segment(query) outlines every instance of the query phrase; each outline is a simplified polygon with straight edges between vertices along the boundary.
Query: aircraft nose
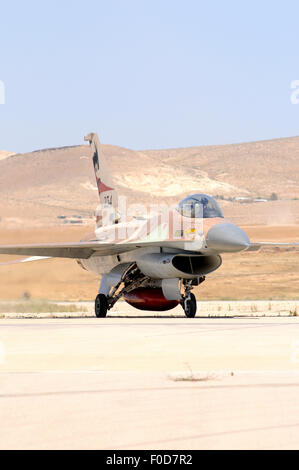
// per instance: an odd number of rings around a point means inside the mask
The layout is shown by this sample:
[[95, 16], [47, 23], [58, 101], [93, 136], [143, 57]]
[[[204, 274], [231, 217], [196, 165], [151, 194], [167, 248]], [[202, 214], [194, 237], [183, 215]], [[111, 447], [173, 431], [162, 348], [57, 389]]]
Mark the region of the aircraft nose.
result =
[[230, 223], [222, 223], [214, 226], [209, 230], [207, 235], [206, 240], [208, 248], [212, 249], [219, 253], [239, 252], [244, 250], [250, 246], [250, 241], [246, 233], [234, 224]]

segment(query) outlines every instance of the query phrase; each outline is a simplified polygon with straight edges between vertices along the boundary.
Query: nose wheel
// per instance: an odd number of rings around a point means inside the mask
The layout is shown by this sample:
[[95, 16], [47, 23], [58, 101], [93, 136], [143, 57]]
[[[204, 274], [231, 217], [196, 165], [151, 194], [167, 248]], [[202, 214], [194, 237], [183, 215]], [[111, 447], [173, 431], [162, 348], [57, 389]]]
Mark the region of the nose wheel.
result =
[[108, 309], [108, 302], [107, 298], [104, 294], [100, 294], [96, 297], [95, 302], [95, 314], [97, 318], [102, 318], [106, 317]]
[[194, 294], [189, 292], [186, 297], [182, 299], [181, 303], [184, 311], [187, 318], [194, 318], [196, 314], [197, 308], [197, 303], [196, 298]]

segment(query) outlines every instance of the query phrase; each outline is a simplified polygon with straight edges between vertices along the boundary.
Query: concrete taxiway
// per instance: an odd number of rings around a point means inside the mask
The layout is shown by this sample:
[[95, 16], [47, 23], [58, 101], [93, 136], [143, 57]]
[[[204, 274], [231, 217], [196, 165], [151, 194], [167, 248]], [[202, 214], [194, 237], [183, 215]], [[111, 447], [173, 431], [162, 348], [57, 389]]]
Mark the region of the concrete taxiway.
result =
[[0, 406], [1, 426], [0, 449], [9, 449], [240, 449], [299, 448], [299, 317], [266, 318], [260, 317], [187, 319], [181, 316], [171, 317], [166, 314], [157, 318], [145, 315], [128, 317], [127, 309], [123, 318], [121, 308], [117, 316], [105, 319], [85, 318], [53, 319], [0, 319]]

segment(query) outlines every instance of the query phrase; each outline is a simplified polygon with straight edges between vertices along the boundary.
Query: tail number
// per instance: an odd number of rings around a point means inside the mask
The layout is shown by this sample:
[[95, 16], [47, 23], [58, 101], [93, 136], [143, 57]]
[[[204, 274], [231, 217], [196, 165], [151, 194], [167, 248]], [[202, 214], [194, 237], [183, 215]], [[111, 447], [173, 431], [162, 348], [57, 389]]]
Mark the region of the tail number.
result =
[[112, 195], [106, 195], [108, 196], [104, 196], [104, 203], [108, 205], [112, 205]]

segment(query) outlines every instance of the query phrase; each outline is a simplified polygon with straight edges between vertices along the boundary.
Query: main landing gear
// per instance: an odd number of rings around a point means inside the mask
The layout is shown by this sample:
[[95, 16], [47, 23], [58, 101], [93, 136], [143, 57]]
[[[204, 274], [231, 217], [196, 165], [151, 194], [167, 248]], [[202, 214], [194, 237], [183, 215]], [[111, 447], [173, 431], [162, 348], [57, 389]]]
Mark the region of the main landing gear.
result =
[[124, 294], [129, 292], [139, 287], [143, 287], [150, 279], [141, 273], [137, 267], [136, 263], [132, 263], [124, 272], [121, 277], [119, 283], [109, 290], [107, 288], [107, 296], [103, 293], [98, 294], [95, 300], [95, 314], [97, 318], [105, 318], [107, 315], [107, 313]]
[[108, 309], [108, 302], [107, 297], [103, 294], [98, 294], [95, 300], [95, 314], [97, 318], [102, 318], [106, 317]]
[[[105, 318], [108, 312], [123, 295], [133, 290], [148, 284], [150, 282], [150, 278], [146, 277], [140, 272], [135, 264], [133, 264], [124, 272], [118, 284], [114, 287], [107, 291], [108, 295], [106, 296], [103, 292], [98, 294], [95, 300], [95, 314], [97, 318]], [[190, 280], [185, 279], [180, 281], [180, 288], [181, 294], [180, 303], [187, 318], [194, 318], [197, 311], [197, 304], [195, 296], [191, 291], [196, 286], [200, 285], [205, 280], [205, 276]]]
[[[181, 304], [187, 318], [194, 318], [196, 314], [197, 308], [197, 303], [196, 298], [194, 294], [189, 292], [188, 295], [181, 300]], [[97, 318], [106, 318], [109, 306], [107, 297], [103, 294], [98, 294], [95, 300], [95, 314]]]

